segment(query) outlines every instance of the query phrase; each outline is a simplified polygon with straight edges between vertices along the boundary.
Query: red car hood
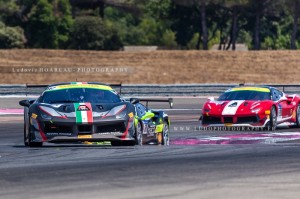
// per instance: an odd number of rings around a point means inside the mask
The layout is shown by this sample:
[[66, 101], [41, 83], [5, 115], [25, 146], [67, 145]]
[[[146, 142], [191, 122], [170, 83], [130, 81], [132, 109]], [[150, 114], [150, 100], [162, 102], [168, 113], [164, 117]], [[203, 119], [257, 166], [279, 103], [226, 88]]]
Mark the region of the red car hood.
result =
[[257, 111], [259, 108], [263, 108], [265, 104], [265, 101], [242, 100], [241, 100], [234, 100], [230, 101], [209, 101], [204, 104], [203, 109], [203, 113], [209, 113], [209, 115], [245, 115], [254, 114], [256, 109]]

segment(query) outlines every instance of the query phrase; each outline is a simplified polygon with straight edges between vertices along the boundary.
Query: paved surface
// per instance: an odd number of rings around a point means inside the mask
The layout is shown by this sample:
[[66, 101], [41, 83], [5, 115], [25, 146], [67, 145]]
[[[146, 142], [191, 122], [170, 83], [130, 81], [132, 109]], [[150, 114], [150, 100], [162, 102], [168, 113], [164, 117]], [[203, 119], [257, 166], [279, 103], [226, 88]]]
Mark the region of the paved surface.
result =
[[[116, 147], [96, 145], [63, 145], [47, 144], [42, 148], [30, 148], [24, 147], [22, 137], [23, 129], [22, 116], [0, 116], [0, 198], [118, 198], [220, 198], [224, 199], [235, 198], [251, 199], [256, 198], [299, 198], [300, 190], [300, 149], [299, 140], [300, 130], [293, 128], [283, 128], [273, 132], [231, 131], [208, 131], [197, 129], [200, 103], [201, 99], [178, 99], [175, 103], [174, 110], [168, 110], [172, 120], [171, 135], [171, 143], [170, 147], [154, 146]], [[6, 104], [12, 108], [19, 108], [14, 105], [13, 100], [7, 100]], [[261, 140], [258, 142], [237, 142], [240, 140]], [[159, 104], [154, 107], [164, 106], [163, 108], [168, 109], [167, 106]], [[222, 142], [226, 139], [234, 142]]]

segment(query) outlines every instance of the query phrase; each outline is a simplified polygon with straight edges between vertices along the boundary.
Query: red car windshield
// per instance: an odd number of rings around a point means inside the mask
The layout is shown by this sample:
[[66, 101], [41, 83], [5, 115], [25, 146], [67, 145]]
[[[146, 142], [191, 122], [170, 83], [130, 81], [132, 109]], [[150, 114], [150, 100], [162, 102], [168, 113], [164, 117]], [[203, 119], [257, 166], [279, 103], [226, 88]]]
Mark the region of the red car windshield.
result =
[[266, 92], [254, 91], [242, 90], [244, 91], [231, 91], [223, 93], [218, 99], [218, 101], [222, 101], [237, 100], [271, 100], [271, 97], [270, 92]]

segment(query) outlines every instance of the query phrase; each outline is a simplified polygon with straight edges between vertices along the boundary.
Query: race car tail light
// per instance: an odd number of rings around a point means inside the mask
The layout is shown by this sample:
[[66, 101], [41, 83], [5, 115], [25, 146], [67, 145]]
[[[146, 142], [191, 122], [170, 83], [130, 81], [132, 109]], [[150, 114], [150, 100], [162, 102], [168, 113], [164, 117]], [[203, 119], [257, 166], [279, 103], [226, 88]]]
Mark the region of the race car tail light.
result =
[[116, 116], [122, 113], [123, 109], [124, 111], [126, 107], [126, 105], [122, 105], [115, 107], [108, 112], [104, 117], [107, 117], [116, 115]]
[[41, 112], [41, 117], [44, 119], [50, 120], [53, 118], [51, 116], [43, 112]]

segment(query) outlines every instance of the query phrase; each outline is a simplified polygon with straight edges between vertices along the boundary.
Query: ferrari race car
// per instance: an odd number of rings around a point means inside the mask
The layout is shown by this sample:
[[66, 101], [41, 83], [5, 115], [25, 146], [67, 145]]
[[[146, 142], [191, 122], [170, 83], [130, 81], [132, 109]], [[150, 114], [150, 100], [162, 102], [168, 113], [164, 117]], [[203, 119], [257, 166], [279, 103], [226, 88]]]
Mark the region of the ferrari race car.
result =
[[212, 98], [203, 105], [202, 112], [202, 127], [219, 126], [235, 126], [258, 127], [265, 127], [271, 130], [275, 130], [278, 125], [287, 125], [289, 126], [294, 125], [298, 127], [300, 126], [300, 97], [297, 95], [288, 95], [272, 87], [265, 86], [251, 87], [245, 87], [244, 86], [230, 89], [226, 91], [216, 100]]
[[[140, 103], [139, 99], [132, 99], [127, 101], [121, 98], [118, 93], [109, 86], [104, 84], [91, 82], [72, 82], [49, 85], [39, 98], [35, 100], [23, 100], [18, 103], [24, 107], [24, 146], [37, 147], [43, 146], [43, 142], [58, 143], [68, 143], [99, 142], [110, 141], [113, 146], [142, 144], [145, 143], [151, 143], [165, 145], [169, 145], [169, 128], [170, 122], [167, 114], [162, 111], [155, 111], [149, 109]], [[147, 102], [152, 99], [146, 99]]]

